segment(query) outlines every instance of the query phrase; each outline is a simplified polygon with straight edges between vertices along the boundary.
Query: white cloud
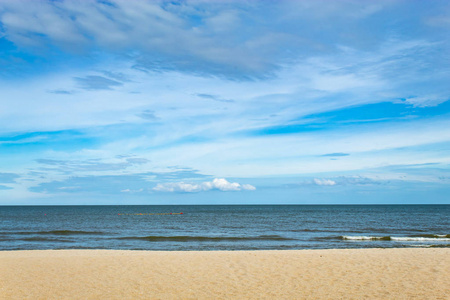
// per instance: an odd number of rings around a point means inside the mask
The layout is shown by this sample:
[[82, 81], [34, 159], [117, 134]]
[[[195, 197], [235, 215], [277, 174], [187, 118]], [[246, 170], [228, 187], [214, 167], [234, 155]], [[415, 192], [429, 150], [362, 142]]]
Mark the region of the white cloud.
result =
[[242, 189], [247, 190], [256, 190], [256, 187], [253, 186], [249, 184], [243, 184], [242, 187]]
[[80, 189], [80, 187], [76, 186], [69, 186], [67, 187], [63, 186], [65, 187], [60, 187], [57, 189], [62, 190], [73, 190]]
[[120, 192], [125, 193], [139, 193], [144, 191], [145, 190], [141, 188], [141, 189], [136, 190], [128, 189], [121, 190]]
[[436, 106], [450, 99], [450, 95], [428, 95], [426, 96], [410, 97], [404, 100], [406, 101], [406, 102], [411, 104], [415, 107], [429, 107]]
[[[367, 40], [373, 41], [382, 34], [374, 34], [370, 28], [371, 39], [364, 38], [367, 33], [362, 25], [347, 34], [339, 33], [342, 25], [352, 24], [392, 5], [392, 1], [377, 1], [377, 4], [353, 1], [340, 1], [335, 3], [316, 1], [261, 1], [256, 4], [251, 1], [188, 1], [175, 4], [165, 1], [128, 1], [124, 0], [96, 1], [42, 1], [6, 0], [0, 2], [0, 22], [4, 24], [2, 32], [11, 41], [21, 48], [53, 46], [75, 53], [96, 49], [111, 51], [130, 51], [141, 69], [168, 69], [177, 68], [204, 73], [216, 73], [241, 76], [243, 71], [245, 76], [265, 77], [278, 66], [287, 62], [298, 53], [330, 51], [338, 44], [346, 41], [358, 45]], [[382, 27], [374, 29], [386, 30]], [[351, 35], [352, 39], [344, 38]], [[338, 38], [338, 43], [333, 38]]]
[[167, 192], [196, 192], [213, 190], [228, 191], [254, 190], [257, 188], [249, 184], [240, 184], [236, 182], [230, 182], [223, 178], [215, 178], [213, 181], [203, 182], [199, 184], [193, 184], [181, 182], [175, 183], [176, 182], [168, 183], [157, 184], [157, 186], [153, 188], [154, 191]]
[[332, 180], [326, 179], [318, 179], [316, 178], [313, 180], [316, 185], [325, 186], [331, 186], [336, 185], [336, 182]]
[[[243, 18], [237, 11], [229, 11], [227, 3], [204, 6], [200, 4], [190, 3], [181, 5], [184, 9], [172, 5], [150, 1], [111, 1], [110, 5], [96, 1], [44, 1], [34, 2], [16, 0], [0, 2], [0, 22], [4, 24], [5, 36], [20, 47], [44, 47], [48, 42], [61, 48], [72, 52], [83, 51], [96, 47], [115, 51], [135, 49], [140, 67], [147, 69], [189, 65], [187, 68], [196, 68], [196, 60], [222, 66], [215, 70], [226, 69], [229, 64], [235, 68], [254, 71], [267, 68], [269, 64], [263, 55], [245, 46], [240, 39], [244, 33], [239, 25]], [[160, 60], [165, 60], [167, 64], [155, 65], [155, 56]], [[198, 18], [204, 25], [196, 24]], [[251, 39], [251, 36], [245, 36], [244, 40]], [[241, 47], [235, 47], [238, 42]], [[149, 59], [146, 54], [151, 54]], [[247, 12], [243, 8], [242, 13]]]
[[195, 184], [190, 184], [182, 182], [178, 183], [171, 183], [157, 184], [157, 186], [153, 188], [154, 191], [167, 192], [198, 192], [202, 190], [201, 185]]

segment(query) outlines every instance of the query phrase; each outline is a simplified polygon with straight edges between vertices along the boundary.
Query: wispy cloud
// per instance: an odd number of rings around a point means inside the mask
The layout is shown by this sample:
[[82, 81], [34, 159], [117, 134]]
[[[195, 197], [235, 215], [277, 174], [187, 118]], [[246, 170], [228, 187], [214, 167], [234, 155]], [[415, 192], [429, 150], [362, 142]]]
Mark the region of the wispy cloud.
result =
[[155, 112], [151, 110], [145, 110], [138, 114], [137, 115], [137, 116], [143, 119], [151, 121], [154, 121], [159, 119], [155, 114]]
[[208, 94], [197, 94], [195, 95], [201, 98], [208, 99], [210, 99], [216, 101], [230, 103], [235, 102], [234, 100], [228, 99], [223, 99], [217, 96], [212, 95]]
[[103, 74], [107, 77], [114, 80], [121, 82], [130, 82], [132, 81], [127, 74], [125, 74], [122, 72], [106, 71], [102, 71]]
[[334, 178], [334, 179], [337, 184], [342, 185], [376, 185], [384, 183], [388, 183], [388, 181], [380, 179], [378, 180], [373, 179], [375, 178], [371, 178], [364, 176], [340, 176], [336, 178]]
[[321, 156], [326, 157], [339, 157], [348, 156], [351, 154], [345, 153], [327, 153], [329, 154], [324, 154]]
[[109, 79], [101, 76], [97, 76], [91, 75], [90, 76], [82, 77], [75, 77], [74, 79], [78, 84], [80, 88], [87, 90], [109, 90], [115, 87], [123, 85], [122, 83], [115, 80]]
[[[21, 47], [46, 47], [49, 43], [66, 51], [79, 52], [94, 48], [115, 52], [134, 50], [127, 52], [139, 68], [150, 70], [182, 70], [199, 74], [217, 74], [241, 78], [263, 77], [287, 62], [295, 61], [296, 57], [314, 52], [325, 53], [335, 51], [337, 45], [348, 44], [353, 47], [367, 48], [370, 43], [378, 44], [384, 35], [389, 35], [389, 28], [369, 26], [361, 21], [382, 11], [390, 17], [400, 10], [396, 7], [397, 1], [383, 1], [373, 4], [345, 1], [337, 3], [327, 3], [308, 1], [300, 3], [264, 1], [258, 4], [238, 1], [218, 2], [213, 5], [201, 1], [181, 3], [144, 1], [111, 1], [107, 3], [103, 1], [76, 2], [72, 1], [46, 1], [37, 3], [26, 1], [7, 1], [2, 3], [3, 9], [0, 19], [4, 26], [4, 30], [9, 39]], [[344, 30], [351, 32], [347, 35], [339, 33]], [[412, 22], [415, 16], [411, 17], [405, 21]], [[358, 30], [348, 30], [358, 25]], [[322, 25], [324, 20], [328, 21], [327, 26]], [[45, 26], [49, 21], [54, 26]]]
[[66, 95], [72, 95], [76, 92], [73, 91], [58, 89], [54, 90], [49, 90], [48, 92], [53, 94]]
[[0, 173], [0, 183], [15, 183], [18, 178], [20, 178], [20, 175], [13, 173]]
[[149, 182], [145, 180], [144, 176], [140, 175], [91, 175], [87, 176], [71, 176], [64, 179], [40, 183], [29, 188], [31, 192], [42, 194], [57, 195], [62, 193], [67, 194], [73, 194], [84, 195], [88, 194], [103, 195], [101, 194], [115, 195], [119, 194], [124, 190], [139, 190], [149, 185]]
[[145, 164], [149, 162], [149, 160], [142, 158], [127, 158], [118, 162], [110, 162], [112, 163], [103, 162], [98, 159], [94, 159], [81, 161], [71, 160], [38, 159], [35, 161], [40, 164], [46, 165], [45, 170], [50, 171], [57, 171], [65, 173], [82, 172], [109, 171], [123, 170], [130, 167], [134, 165], [138, 165]]

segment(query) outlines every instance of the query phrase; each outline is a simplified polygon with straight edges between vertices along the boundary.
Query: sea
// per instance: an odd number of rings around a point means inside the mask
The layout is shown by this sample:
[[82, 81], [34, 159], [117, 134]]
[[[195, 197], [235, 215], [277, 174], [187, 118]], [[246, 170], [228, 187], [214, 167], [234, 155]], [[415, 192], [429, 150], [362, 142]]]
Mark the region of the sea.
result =
[[450, 247], [450, 205], [223, 205], [189, 205], [145, 206], [0, 206], [0, 250], [69, 249], [104, 249], [181, 251], [238, 250], [326, 249], [359, 248], [446, 247]]

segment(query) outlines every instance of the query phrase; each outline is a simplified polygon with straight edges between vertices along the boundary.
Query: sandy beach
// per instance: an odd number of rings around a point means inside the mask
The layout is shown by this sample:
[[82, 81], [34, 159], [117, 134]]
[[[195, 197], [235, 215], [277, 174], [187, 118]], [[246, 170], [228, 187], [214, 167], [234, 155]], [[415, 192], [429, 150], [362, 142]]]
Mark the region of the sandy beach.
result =
[[263, 251], [224, 251], [180, 252], [93, 250], [0, 251], [0, 299], [7, 299], [450, 299], [450, 248], [418, 249], [373, 249], [327, 250]]

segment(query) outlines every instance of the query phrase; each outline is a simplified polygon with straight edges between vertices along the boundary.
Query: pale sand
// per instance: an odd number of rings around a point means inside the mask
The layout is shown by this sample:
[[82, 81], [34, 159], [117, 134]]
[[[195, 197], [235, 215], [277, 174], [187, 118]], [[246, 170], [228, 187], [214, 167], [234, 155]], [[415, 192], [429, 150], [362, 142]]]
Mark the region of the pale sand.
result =
[[0, 299], [7, 299], [282, 299], [450, 299], [450, 249], [446, 248], [384, 249], [261, 251], [179, 252], [87, 250], [11, 251], [0, 251]]

